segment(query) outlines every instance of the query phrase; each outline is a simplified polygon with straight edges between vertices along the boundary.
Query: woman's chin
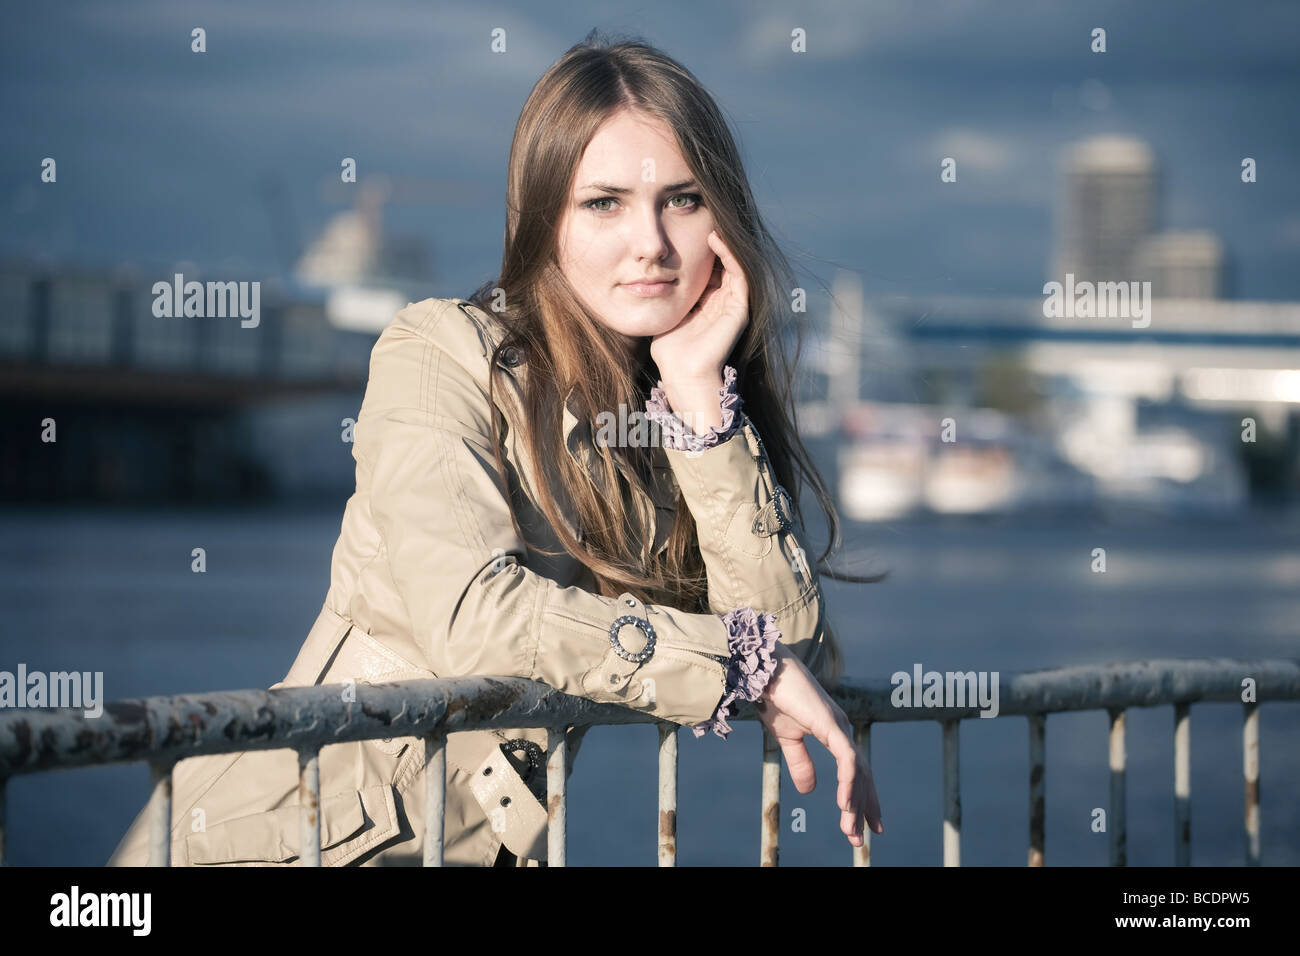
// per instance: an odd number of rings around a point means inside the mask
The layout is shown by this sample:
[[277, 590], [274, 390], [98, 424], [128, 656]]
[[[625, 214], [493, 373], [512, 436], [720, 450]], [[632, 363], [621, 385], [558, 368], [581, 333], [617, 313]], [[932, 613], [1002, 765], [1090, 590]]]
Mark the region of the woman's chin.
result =
[[670, 331], [675, 328], [681, 323], [683, 317], [674, 311], [667, 313], [663, 316], [649, 317], [644, 321], [627, 321], [629, 317], [625, 313], [619, 316], [623, 321], [616, 327], [619, 332], [625, 336], [640, 339], [650, 338]]

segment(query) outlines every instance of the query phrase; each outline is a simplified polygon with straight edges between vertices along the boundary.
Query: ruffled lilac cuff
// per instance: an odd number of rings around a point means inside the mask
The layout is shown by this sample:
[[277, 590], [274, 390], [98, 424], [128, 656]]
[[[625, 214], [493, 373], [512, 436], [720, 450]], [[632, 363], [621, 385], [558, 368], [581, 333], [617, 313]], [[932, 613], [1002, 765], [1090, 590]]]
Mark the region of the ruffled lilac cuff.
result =
[[755, 701], [760, 698], [779, 662], [774, 653], [775, 645], [782, 635], [775, 623], [775, 615], [769, 613], [759, 614], [751, 607], [747, 606], [719, 615], [728, 628], [732, 659], [726, 674], [725, 693], [713, 717], [691, 727], [697, 739], [711, 730], [725, 740], [732, 730], [726, 719], [732, 714], [732, 704], [737, 700]]
[[661, 379], [658, 386], [652, 388], [645, 405], [646, 417], [660, 426], [662, 446], [679, 451], [698, 452], [727, 440], [740, 428], [740, 410], [744, 402], [736, 391], [737, 369], [728, 365], [723, 368], [724, 385], [718, 392], [722, 414], [722, 427], [709, 426], [706, 434], [701, 435], [686, 426], [682, 419], [672, 412]]

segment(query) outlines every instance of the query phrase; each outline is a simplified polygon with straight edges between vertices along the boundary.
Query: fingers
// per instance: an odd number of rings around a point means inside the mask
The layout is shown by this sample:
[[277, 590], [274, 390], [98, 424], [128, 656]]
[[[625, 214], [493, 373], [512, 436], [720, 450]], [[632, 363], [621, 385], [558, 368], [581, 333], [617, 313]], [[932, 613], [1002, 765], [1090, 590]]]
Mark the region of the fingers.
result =
[[837, 806], [843, 811], [847, 812], [860, 806], [859, 780], [859, 762], [856, 750], [851, 741], [847, 741], [841, 734], [831, 740], [828, 747], [837, 762]]
[[862, 815], [853, 811], [844, 811], [841, 815], [841, 830], [846, 836], [851, 844], [856, 847], [864, 845], [865, 839], [862, 827]]
[[842, 731], [833, 733], [830, 748], [837, 761], [837, 775], [838, 779], [837, 804], [841, 810], [841, 829], [853, 846], [864, 845], [864, 823], [878, 834], [883, 833], [883, 823], [878, 798], [870, 769], [856, 745]]
[[715, 228], [709, 235], [710, 246], [714, 249], [721, 261], [726, 280], [736, 292], [737, 296], [747, 300], [747, 285], [740, 264]]
[[816, 785], [816, 773], [814, 764], [801, 736], [792, 738], [778, 738], [793, 783], [800, 793], [808, 793], [814, 790]]
[[725, 272], [719, 260], [715, 260], [715, 266], [702, 293], [701, 300], [710, 292], [718, 290], [722, 287]]
[[723, 267], [730, 272], [736, 274], [740, 272], [739, 265], [719, 233], [714, 229], [709, 233], [710, 244], [721, 258]]
[[769, 691], [760, 713], [763, 723], [776, 737], [780, 744], [793, 781], [801, 794], [811, 792], [816, 786], [815, 769], [804, 742], [809, 734], [821, 742], [836, 761], [837, 788], [836, 804], [841, 813], [841, 829], [852, 846], [864, 846], [866, 825], [876, 833], [883, 833], [880, 808], [870, 768], [852, 738], [852, 726], [838, 705], [807, 675], [797, 658], [790, 657], [769, 683]]
[[865, 783], [868, 778], [855, 746], [840, 732], [831, 735], [828, 749], [836, 759], [838, 784], [836, 801], [841, 813], [840, 828], [852, 846], [864, 846], [863, 815], [867, 800]]

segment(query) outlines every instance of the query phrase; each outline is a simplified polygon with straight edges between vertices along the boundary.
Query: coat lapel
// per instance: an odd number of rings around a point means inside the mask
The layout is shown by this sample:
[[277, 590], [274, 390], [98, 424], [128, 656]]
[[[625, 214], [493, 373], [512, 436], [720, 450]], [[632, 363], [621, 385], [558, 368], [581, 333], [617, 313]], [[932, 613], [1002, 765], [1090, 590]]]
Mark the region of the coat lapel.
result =
[[[652, 478], [648, 483], [652, 497], [635, 496], [634, 503], [642, 526], [649, 530], [655, 553], [664, 551], [676, 506], [677, 492], [674, 475], [661, 448], [655, 448]], [[601, 489], [606, 487], [597, 460], [598, 456], [590, 423], [580, 412], [574, 387], [566, 394], [561, 415], [563, 444], [572, 461], [584, 470]], [[487, 358], [491, 355], [504, 336], [505, 331], [498, 322], [483, 323], [480, 318], [482, 311], [467, 303], [461, 308], [478, 325]], [[503, 366], [515, 408], [521, 409], [523, 389], [527, 374], [527, 363], [523, 361], [512, 367]], [[616, 458], [616, 465], [623, 467]]]

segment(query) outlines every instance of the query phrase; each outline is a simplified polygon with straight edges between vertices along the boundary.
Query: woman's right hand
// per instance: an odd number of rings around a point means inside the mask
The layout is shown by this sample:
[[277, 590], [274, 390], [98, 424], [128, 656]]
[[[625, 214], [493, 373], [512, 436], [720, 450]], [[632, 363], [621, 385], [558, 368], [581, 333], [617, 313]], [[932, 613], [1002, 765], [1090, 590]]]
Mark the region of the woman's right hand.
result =
[[878, 834], [884, 833], [880, 808], [870, 769], [853, 740], [851, 724], [841, 708], [832, 700], [798, 657], [785, 645], [777, 642], [774, 653], [779, 663], [755, 706], [762, 721], [779, 743], [796, 789], [802, 794], [814, 791], [816, 784], [815, 767], [804, 743], [804, 737], [811, 734], [823, 744], [837, 761], [837, 805], [841, 810], [841, 829], [854, 847], [864, 845], [862, 820], [865, 813], [867, 825]]

